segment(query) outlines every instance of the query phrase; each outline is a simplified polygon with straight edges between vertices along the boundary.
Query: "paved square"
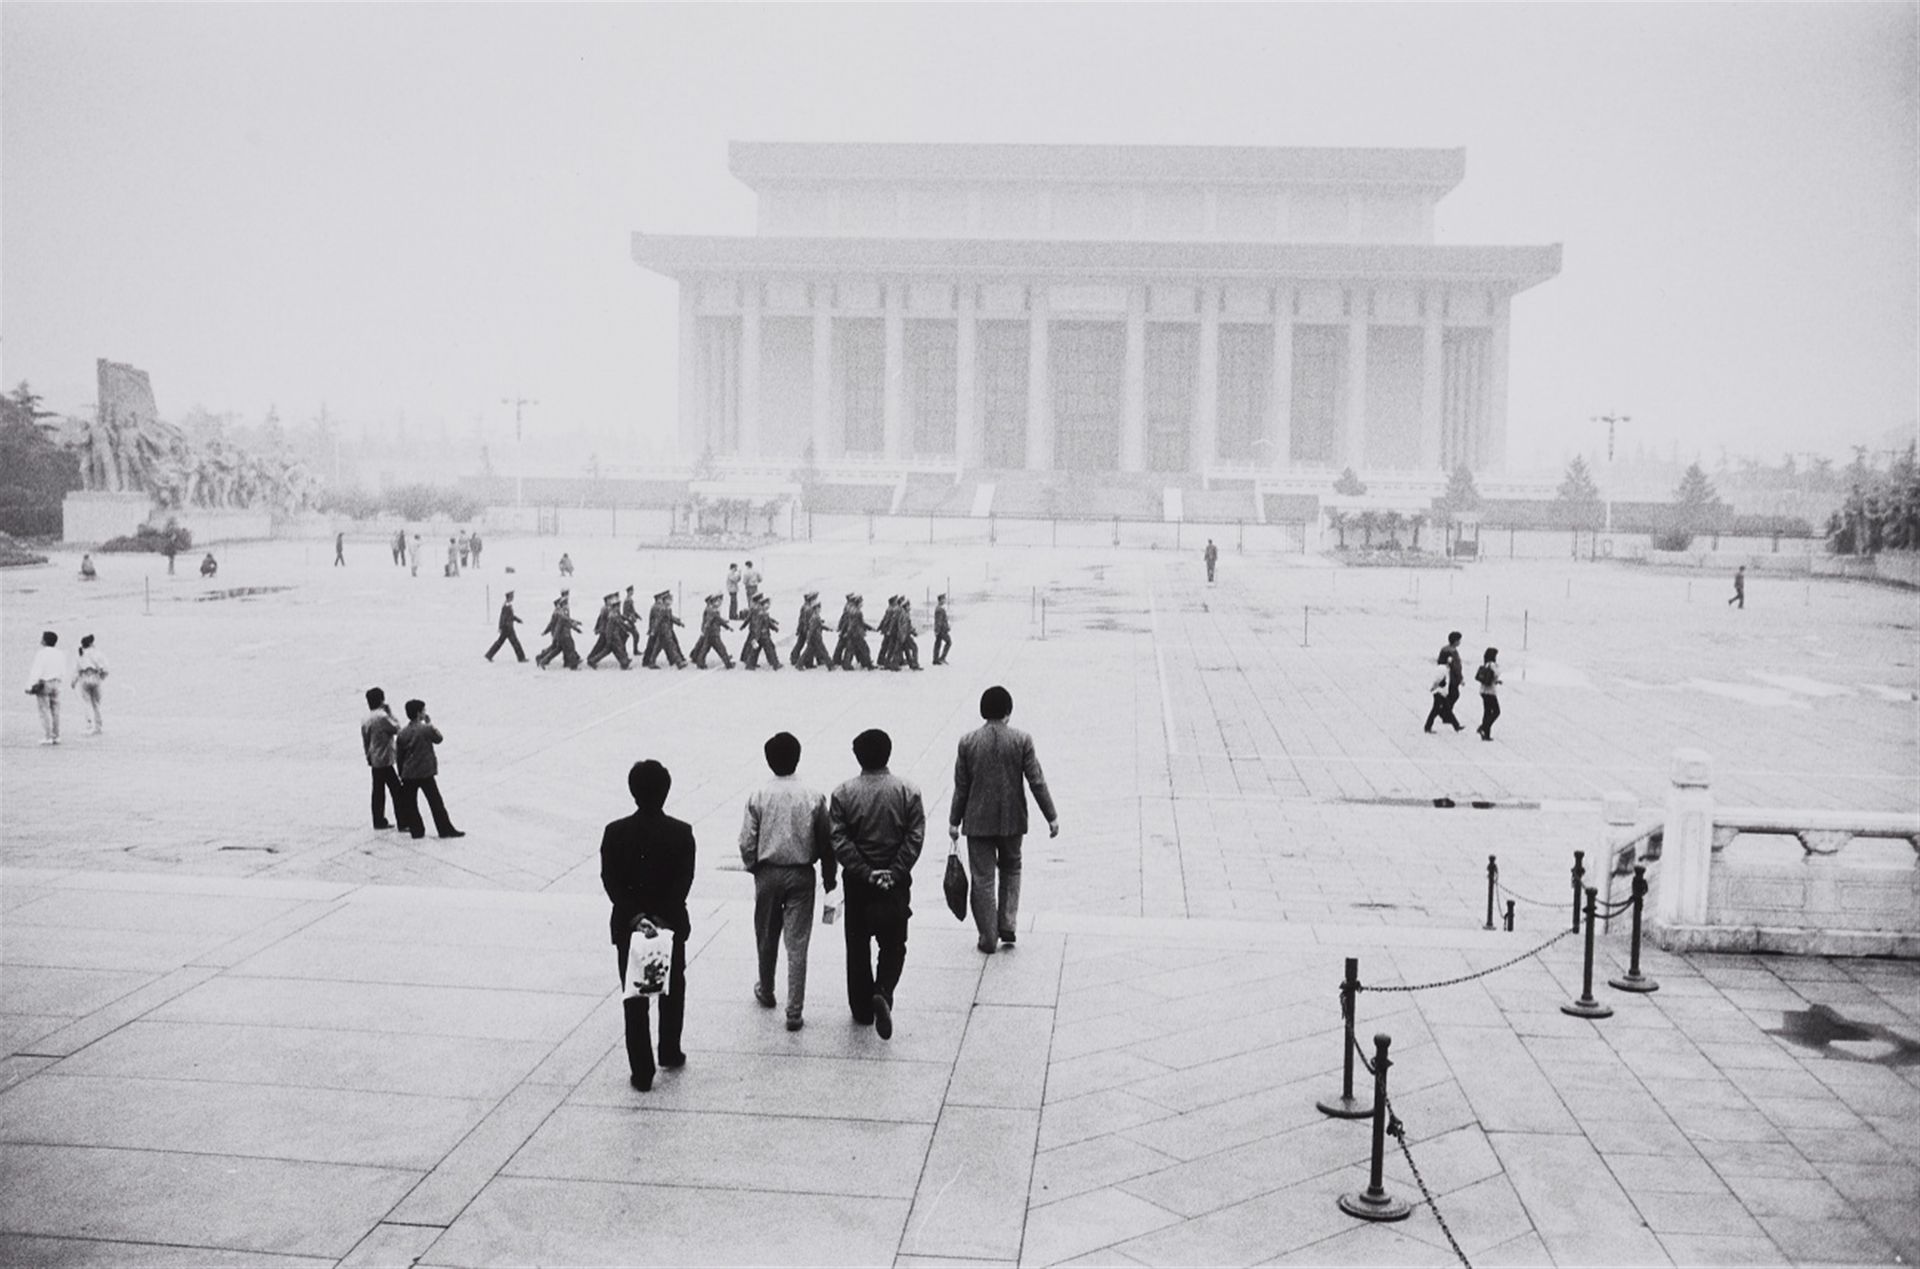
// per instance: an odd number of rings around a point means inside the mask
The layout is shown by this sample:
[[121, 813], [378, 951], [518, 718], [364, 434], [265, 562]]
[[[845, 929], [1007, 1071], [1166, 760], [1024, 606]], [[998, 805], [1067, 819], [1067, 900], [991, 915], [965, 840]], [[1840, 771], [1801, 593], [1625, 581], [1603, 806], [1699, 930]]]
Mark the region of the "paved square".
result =
[[[786, 623], [802, 589], [954, 594], [955, 664], [919, 674], [549, 671], [481, 659], [506, 585], [536, 631], [556, 587], [553, 539], [497, 540], [479, 573], [412, 578], [371, 541], [350, 543], [348, 569], [297, 543], [232, 547], [214, 584], [117, 555], [84, 587], [67, 561], [3, 576], [0, 855], [0, 1249], [9, 1263], [464, 1264], [583, 1263], [1449, 1263], [1453, 1254], [1430, 1208], [1393, 1227], [1358, 1225], [1333, 1200], [1365, 1184], [1366, 1125], [1324, 1119], [1313, 1102], [1338, 1091], [1340, 959], [1358, 955], [1366, 984], [1423, 983], [1493, 966], [1553, 938], [1563, 912], [1523, 905], [1515, 934], [1482, 932], [1486, 855], [1516, 892], [1559, 905], [1572, 851], [1595, 845], [1600, 796], [1626, 790], [1653, 822], [1675, 746], [1713, 752], [1716, 797], [1747, 806], [1920, 810], [1915, 596], [1889, 589], [1755, 575], [1744, 612], [1724, 606], [1725, 579], [1606, 564], [1489, 561], [1462, 571], [1340, 570], [1297, 557], [1225, 556], [1218, 585], [1167, 552], [818, 542], [757, 553]], [[1580, 986], [1577, 939], [1484, 978], [1416, 994], [1362, 993], [1359, 1033], [1393, 1035], [1392, 1103], [1440, 1212], [1474, 1264], [1911, 1262], [1920, 1252], [1920, 969], [1897, 961], [1649, 955], [1660, 989], [1595, 1024], [1558, 1012]], [[765, 775], [759, 742], [784, 727], [808, 745], [801, 773], [824, 786], [851, 774], [850, 736], [875, 724], [894, 734], [896, 769], [921, 783], [934, 824], [894, 1041], [884, 1046], [836, 1009], [841, 951], [823, 928], [806, 1030], [789, 1035], [751, 1002], [750, 887], [733, 862], [740, 804]], [[671, 807], [700, 838], [686, 1067], [643, 1097], [626, 1088], [595, 853], [600, 825], [625, 811], [624, 769], [651, 754], [675, 771]], [[987, 960], [933, 894], [955, 742], [988, 683], [1010, 686], [1061, 805], [1062, 838], [1030, 840], [1021, 945]], [[425, 697], [445, 733], [442, 785], [465, 840], [413, 842], [367, 828], [360, 692]], [[40, 627], [97, 635], [110, 667], [104, 737], [86, 737], [69, 693], [64, 744], [45, 749], [18, 683]], [[1492, 742], [1420, 732], [1429, 666], [1448, 628], [1502, 649], [1504, 713]], [[580, 606], [611, 587], [714, 589], [725, 557], [571, 541]], [[1625, 966], [1619, 929], [1600, 943], [1606, 974]], [[1397, 1150], [1386, 1184], [1419, 1198]]]

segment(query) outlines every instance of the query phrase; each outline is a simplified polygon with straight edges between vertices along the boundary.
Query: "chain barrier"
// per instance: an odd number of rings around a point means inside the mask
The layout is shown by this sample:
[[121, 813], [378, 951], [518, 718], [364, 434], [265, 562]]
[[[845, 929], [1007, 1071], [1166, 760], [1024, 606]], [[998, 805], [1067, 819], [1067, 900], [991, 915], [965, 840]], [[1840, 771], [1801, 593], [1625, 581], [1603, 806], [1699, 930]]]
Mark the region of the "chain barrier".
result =
[[1399, 993], [1414, 992], [1460, 984], [1493, 974], [1540, 954], [1571, 935], [1573, 931], [1569, 929], [1561, 932], [1545, 942], [1526, 952], [1493, 966], [1451, 978], [1421, 984], [1380, 986], [1367, 984], [1358, 984], [1358, 990], [1380, 993]]
[[[1394, 1110], [1389, 1096], [1385, 1102], [1387, 1114], [1386, 1134], [1394, 1138], [1407, 1162], [1425, 1203], [1434, 1216], [1444, 1236], [1465, 1269], [1472, 1269], [1471, 1263], [1462, 1249], [1437, 1205], [1433, 1195], [1414, 1159], [1407, 1141], [1404, 1123]], [[1355, 1039], [1353, 1046], [1357, 1059], [1370, 1075], [1374, 1074], [1374, 1066], [1368, 1059], [1364, 1050]]]
[[1510, 897], [1524, 904], [1545, 908], [1562, 908], [1566, 906], [1565, 900], [1543, 901], [1520, 894], [1506, 886], [1503, 882], [1496, 881], [1496, 889]]

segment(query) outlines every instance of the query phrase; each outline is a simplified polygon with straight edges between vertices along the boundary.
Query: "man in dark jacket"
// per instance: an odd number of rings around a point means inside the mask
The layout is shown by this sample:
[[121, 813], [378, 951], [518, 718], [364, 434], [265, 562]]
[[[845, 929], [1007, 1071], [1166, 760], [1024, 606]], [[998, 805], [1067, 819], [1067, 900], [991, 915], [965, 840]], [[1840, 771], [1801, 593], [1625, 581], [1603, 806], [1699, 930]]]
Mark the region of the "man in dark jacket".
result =
[[513, 608], [514, 592], [510, 590], [505, 594], [498, 621], [498, 637], [485, 656], [490, 662], [504, 645], [511, 645], [519, 662], [525, 663], [528, 659], [513, 627], [522, 621], [515, 614]]
[[443, 736], [431, 722], [422, 700], [412, 699], [404, 704], [409, 723], [399, 731], [396, 744], [404, 803], [403, 813], [415, 839], [424, 838], [424, 825], [419, 812], [418, 800], [420, 793], [425, 793], [438, 836], [444, 839], [465, 837], [465, 833], [452, 826], [437, 786], [437, 757], [435, 746], [443, 741]]
[[965, 827], [971, 875], [970, 902], [981, 953], [994, 954], [998, 943], [1015, 944], [1021, 883], [1021, 846], [1028, 824], [1025, 781], [1047, 822], [1051, 838], [1059, 835], [1058, 817], [1030, 735], [1007, 724], [1012, 710], [1011, 694], [1003, 687], [993, 686], [983, 693], [979, 710], [985, 724], [962, 738], [958, 745], [949, 828], [950, 838], [956, 842]]
[[[855, 737], [852, 747], [862, 772], [835, 789], [829, 803], [830, 835], [846, 886], [845, 912], [846, 970], [850, 1009], [857, 1024], [872, 1025], [883, 1040], [891, 1037], [894, 994], [903, 969], [911, 910], [911, 870], [920, 855], [925, 833], [925, 816], [919, 788], [887, 770], [892, 746], [887, 732], [872, 728]], [[878, 944], [877, 966], [872, 949]]]
[[[672, 783], [669, 771], [655, 760], [636, 762], [629, 772], [628, 786], [637, 808], [633, 815], [607, 824], [600, 847], [602, 883], [611, 902], [610, 931], [616, 949], [619, 976], [624, 990], [633, 933], [650, 939], [662, 931], [672, 931], [671, 964], [666, 987], [660, 995], [659, 1066], [674, 1070], [686, 1062], [680, 1043], [685, 1009], [685, 946], [691, 930], [686, 902], [695, 873], [695, 841], [689, 824], [664, 814], [664, 804]], [[646, 995], [629, 995], [623, 999], [626, 1044], [632, 1087], [648, 1092], [656, 1070]]]
[[933, 665], [944, 665], [952, 644], [950, 633], [950, 621], [946, 605], [947, 594], [938, 595], [934, 616], [934, 640], [932, 661]]
[[371, 772], [371, 810], [373, 827], [377, 829], [393, 828], [386, 816], [387, 796], [391, 794], [395, 816], [403, 830], [413, 830], [396, 765], [396, 739], [399, 729], [380, 687], [367, 689], [365, 697], [369, 712], [361, 726], [364, 753]]
[[1435, 721], [1444, 721], [1458, 731], [1464, 729], [1455, 716], [1455, 707], [1460, 696], [1464, 678], [1464, 672], [1459, 647], [1463, 635], [1458, 630], [1449, 633], [1447, 642], [1436, 657], [1436, 664], [1445, 666], [1447, 678], [1445, 693], [1434, 698], [1422, 730], [1431, 733]]

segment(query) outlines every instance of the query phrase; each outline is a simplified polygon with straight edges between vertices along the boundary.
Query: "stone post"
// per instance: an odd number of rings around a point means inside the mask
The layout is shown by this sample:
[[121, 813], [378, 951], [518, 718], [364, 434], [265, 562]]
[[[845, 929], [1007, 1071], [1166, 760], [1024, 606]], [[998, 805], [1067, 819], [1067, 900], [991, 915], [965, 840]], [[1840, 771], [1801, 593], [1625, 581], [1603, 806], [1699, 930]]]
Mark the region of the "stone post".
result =
[[762, 284], [751, 279], [744, 284], [741, 316], [739, 425], [736, 451], [741, 457], [758, 458], [760, 454], [759, 422], [761, 363]]
[[1673, 752], [1656, 907], [1658, 926], [1702, 926], [1707, 924], [1709, 887], [1713, 842], [1713, 799], [1710, 788], [1711, 757], [1704, 750], [1681, 748]]
[[1607, 902], [1612, 902], [1615, 855], [1624, 839], [1629, 835], [1636, 818], [1637, 801], [1631, 793], [1616, 791], [1604, 795], [1602, 803], [1602, 818], [1598, 830], [1598, 840], [1588, 856], [1605, 869], [1606, 882], [1603, 887]]
[[899, 281], [885, 283], [884, 321], [883, 450], [888, 462], [902, 461], [909, 451], [905, 395], [904, 308], [906, 283]]

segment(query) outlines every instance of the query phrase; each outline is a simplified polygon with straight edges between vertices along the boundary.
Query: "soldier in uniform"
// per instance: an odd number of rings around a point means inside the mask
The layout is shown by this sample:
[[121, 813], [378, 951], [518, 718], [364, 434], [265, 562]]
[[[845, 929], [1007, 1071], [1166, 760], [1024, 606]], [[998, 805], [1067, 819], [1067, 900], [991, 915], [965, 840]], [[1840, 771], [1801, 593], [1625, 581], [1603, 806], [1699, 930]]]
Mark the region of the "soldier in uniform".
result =
[[634, 586], [628, 585], [625, 591], [621, 614], [625, 637], [631, 642], [631, 655], [636, 657], [640, 655], [642, 648], [642, 643], [639, 632], [639, 615], [634, 600]]
[[851, 596], [850, 611], [843, 618], [843, 633], [846, 640], [846, 654], [843, 668], [851, 669], [856, 659], [864, 670], [873, 670], [873, 662], [866, 635], [875, 629], [865, 621], [862, 606], [864, 597], [857, 593]]
[[888, 596], [887, 606], [876, 628], [881, 636], [881, 642], [875, 659], [879, 667], [885, 669], [897, 669], [897, 643], [896, 632], [898, 613], [899, 595]]
[[573, 632], [580, 629], [579, 624], [570, 618], [569, 592], [564, 589], [554, 603], [554, 612], [542, 633], [550, 638], [550, 644], [535, 658], [537, 667], [544, 669], [558, 656], [568, 670], [578, 669], [580, 660], [573, 639]]
[[729, 622], [721, 614], [719, 608], [721, 597], [717, 592], [706, 597], [701, 622], [701, 632], [693, 648], [691, 659], [697, 668], [704, 670], [706, 666], [706, 658], [709, 652], [717, 653], [726, 669], [734, 669], [734, 663], [722, 640], [722, 631], [731, 629]]
[[602, 609], [596, 621], [597, 642], [586, 660], [589, 668], [597, 668], [598, 662], [610, 654], [617, 659], [623, 669], [631, 669], [631, 660], [626, 650], [628, 631], [620, 612], [620, 592], [616, 591], [605, 595]]
[[747, 642], [742, 658], [745, 669], [756, 669], [762, 653], [771, 669], [778, 670], [781, 665], [771, 633], [779, 629], [779, 622], [772, 616], [770, 596], [757, 595], [750, 605], [747, 617], [748, 627]]
[[491, 662], [502, 646], [511, 644], [518, 660], [523, 663], [528, 660], [513, 628], [522, 622], [513, 611], [514, 591], [508, 590], [505, 595], [498, 621], [498, 638], [486, 654], [486, 659]]
[[797, 669], [807, 669], [805, 654], [811, 627], [811, 615], [814, 593], [809, 591], [803, 597], [803, 601], [797, 615], [795, 624], [796, 638], [790, 653], [790, 663]]
[[896, 670], [901, 659], [912, 671], [919, 672], [922, 668], [919, 660], [916, 636], [917, 632], [913, 624], [910, 599], [903, 595], [900, 599], [900, 606], [896, 619]]
[[947, 594], [938, 595], [934, 616], [934, 640], [932, 665], [944, 665], [951, 647], [950, 626], [946, 604]]
[[650, 624], [649, 658], [643, 662], [649, 668], [655, 668], [653, 657], [663, 653], [675, 669], [685, 668], [686, 659], [680, 648], [674, 628], [685, 624], [673, 614], [671, 606], [672, 593], [669, 589], [656, 593]]
[[662, 630], [668, 592], [655, 592], [647, 617], [647, 637], [642, 658], [642, 666], [649, 669], [657, 668], [657, 659], [663, 648]]

